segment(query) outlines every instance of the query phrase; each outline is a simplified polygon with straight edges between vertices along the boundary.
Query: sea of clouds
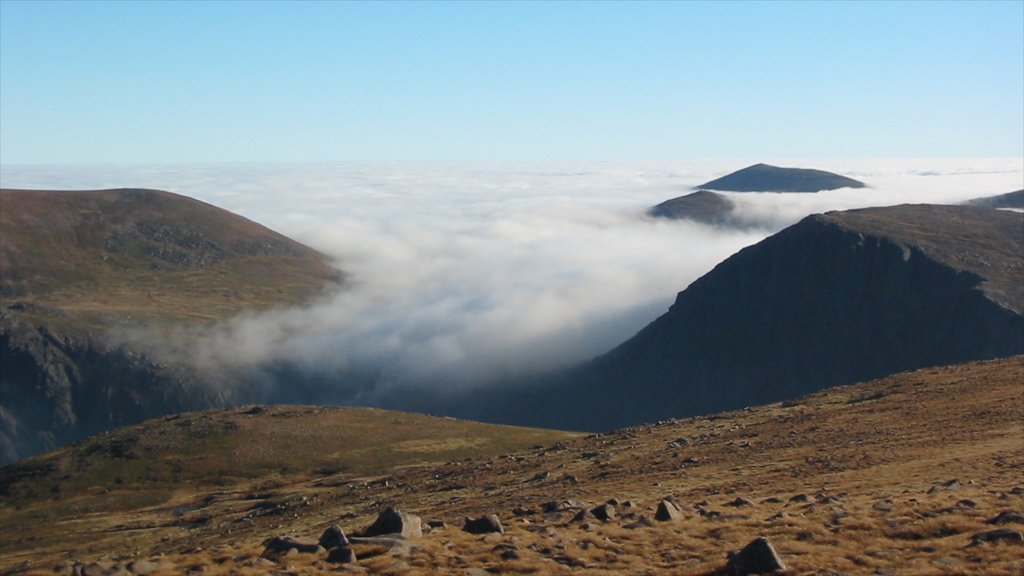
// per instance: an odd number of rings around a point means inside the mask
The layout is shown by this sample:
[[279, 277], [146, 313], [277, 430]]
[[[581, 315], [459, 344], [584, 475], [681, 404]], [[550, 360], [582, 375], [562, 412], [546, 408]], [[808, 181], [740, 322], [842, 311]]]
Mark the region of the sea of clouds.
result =
[[623, 342], [666, 310], [680, 290], [730, 255], [811, 214], [830, 210], [912, 203], [956, 203], [1024, 188], [1024, 158], [937, 160], [777, 160], [768, 163], [828, 170], [865, 181], [870, 187], [808, 194], [728, 193], [743, 229], [718, 228], [690, 222], [650, 218], [647, 209], [665, 200], [692, 192], [692, 187], [761, 160], [640, 163], [594, 162], [514, 164], [453, 164], [371, 163], [46, 166], [3, 166], [2, 185], [9, 188], [86, 189], [121, 187], [159, 188], [187, 195], [236, 212], [324, 252], [348, 275], [345, 286], [304, 307], [243, 315], [222, 325], [192, 333], [172, 347], [210, 366], [252, 366], [282, 361], [324, 374], [372, 373], [377, 392], [429, 385], [450, 390], [519, 378], [584, 361]]

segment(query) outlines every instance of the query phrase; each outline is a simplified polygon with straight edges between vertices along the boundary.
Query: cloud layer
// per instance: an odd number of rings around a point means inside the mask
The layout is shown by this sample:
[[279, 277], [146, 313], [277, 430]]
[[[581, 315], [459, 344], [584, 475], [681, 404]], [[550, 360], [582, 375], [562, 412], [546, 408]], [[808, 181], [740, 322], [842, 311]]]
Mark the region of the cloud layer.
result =
[[666, 310], [678, 291], [730, 255], [813, 212], [916, 202], [950, 203], [1016, 190], [1024, 185], [1024, 163], [1020, 159], [940, 160], [779, 161], [775, 164], [832, 170], [867, 182], [871, 188], [806, 194], [730, 193], [745, 230], [730, 230], [646, 217], [646, 208], [689, 192], [691, 187], [754, 162], [528, 164], [524, 165], [306, 164], [55, 167], [3, 167], [3, 186], [45, 188], [153, 187], [190, 195], [246, 216], [329, 254], [350, 276], [351, 284], [307, 307], [245, 315], [186, 339], [181, 346], [210, 366], [244, 367], [282, 361], [327, 374], [372, 373], [378, 390], [422, 386], [465, 387], [512, 379], [586, 360], [620, 343]]

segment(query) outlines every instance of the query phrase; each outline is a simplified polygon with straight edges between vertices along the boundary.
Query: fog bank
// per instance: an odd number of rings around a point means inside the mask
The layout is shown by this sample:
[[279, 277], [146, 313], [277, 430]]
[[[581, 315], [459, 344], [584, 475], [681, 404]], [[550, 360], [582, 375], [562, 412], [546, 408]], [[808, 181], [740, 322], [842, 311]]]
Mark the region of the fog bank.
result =
[[[763, 160], [777, 165], [824, 169], [862, 180], [870, 187], [808, 194], [728, 193], [744, 230], [728, 229], [647, 217], [648, 207], [690, 192], [692, 186], [761, 160], [725, 162], [529, 164], [525, 165], [302, 164], [136, 166], [4, 166], [2, 172], [3, 187], [62, 188], [154, 187], [191, 196], [243, 215], [326, 253], [348, 274], [349, 284], [305, 307], [251, 314], [156, 347], [188, 354], [208, 366], [238, 368], [282, 361], [323, 374], [373, 373], [378, 392], [415, 386], [457, 388], [513, 379], [586, 360], [622, 342], [667, 309], [678, 292], [726, 257], [813, 212], [914, 202], [952, 203], [1024, 188], [1024, 162], [1020, 159], [930, 160]], [[136, 332], [130, 339], [149, 338]]]

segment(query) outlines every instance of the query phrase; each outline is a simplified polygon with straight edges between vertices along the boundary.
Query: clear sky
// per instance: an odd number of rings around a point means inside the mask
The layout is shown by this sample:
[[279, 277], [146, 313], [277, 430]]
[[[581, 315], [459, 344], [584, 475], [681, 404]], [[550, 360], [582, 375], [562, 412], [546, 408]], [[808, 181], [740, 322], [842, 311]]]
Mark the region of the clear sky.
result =
[[0, 0], [0, 163], [132, 163], [270, 161], [412, 161], [657, 160], [748, 157], [940, 157], [1024, 156], [1024, 2], [773, 2], [539, 3], [123, 2], [103, 3]]

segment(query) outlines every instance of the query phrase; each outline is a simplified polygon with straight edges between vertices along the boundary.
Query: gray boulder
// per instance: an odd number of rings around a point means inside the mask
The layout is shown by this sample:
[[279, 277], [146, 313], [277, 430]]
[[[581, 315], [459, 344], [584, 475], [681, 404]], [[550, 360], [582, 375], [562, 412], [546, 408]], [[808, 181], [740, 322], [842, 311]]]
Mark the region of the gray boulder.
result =
[[725, 572], [730, 576], [745, 576], [751, 574], [766, 574], [787, 569], [768, 540], [762, 536], [752, 541], [739, 552], [729, 552], [728, 561]]
[[417, 516], [402, 512], [393, 507], [389, 507], [380, 513], [374, 523], [363, 531], [362, 535], [368, 537], [390, 534], [398, 534], [407, 538], [422, 537], [422, 520]]
[[317, 553], [325, 550], [317, 543], [312, 541], [299, 539], [291, 536], [276, 536], [264, 541], [265, 548], [263, 553], [263, 557], [284, 555], [293, 549], [301, 553]]
[[354, 564], [357, 560], [356, 555], [352, 548], [346, 545], [333, 548], [327, 556], [326, 561], [330, 563], [341, 564]]
[[658, 506], [655, 515], [655, 519], [659, 521], [675, 521], [683, 518], [682, 512], [671, 502], [667, 500], [662, 500]]
[[604, 522], [611, 521], [616, 519], [616, 507], [609, 503], [605, 503], [590, 510], [594, 517]]
[[981, 532], [975, 534], [970, 537], [971, 542], [971, 546], [976, 546], [985, 543], [993, 543], [1001, 541], [1016, 542], [1024, 542], [1024, 535], [1017, 531], [1007, 528], [1002, 528], [989, 531]]
[[332, 525], [323, 532], [319, 539], [318, 544], [328, 550], [343, 546], [347, 546], [350, 542], [342, 529], [339, 525]]
[[504, 533], [503, 527], [497, 515], [493, 514], [489, 514], [476, 519], [466, 518], [462, 530], [471, 534]]

